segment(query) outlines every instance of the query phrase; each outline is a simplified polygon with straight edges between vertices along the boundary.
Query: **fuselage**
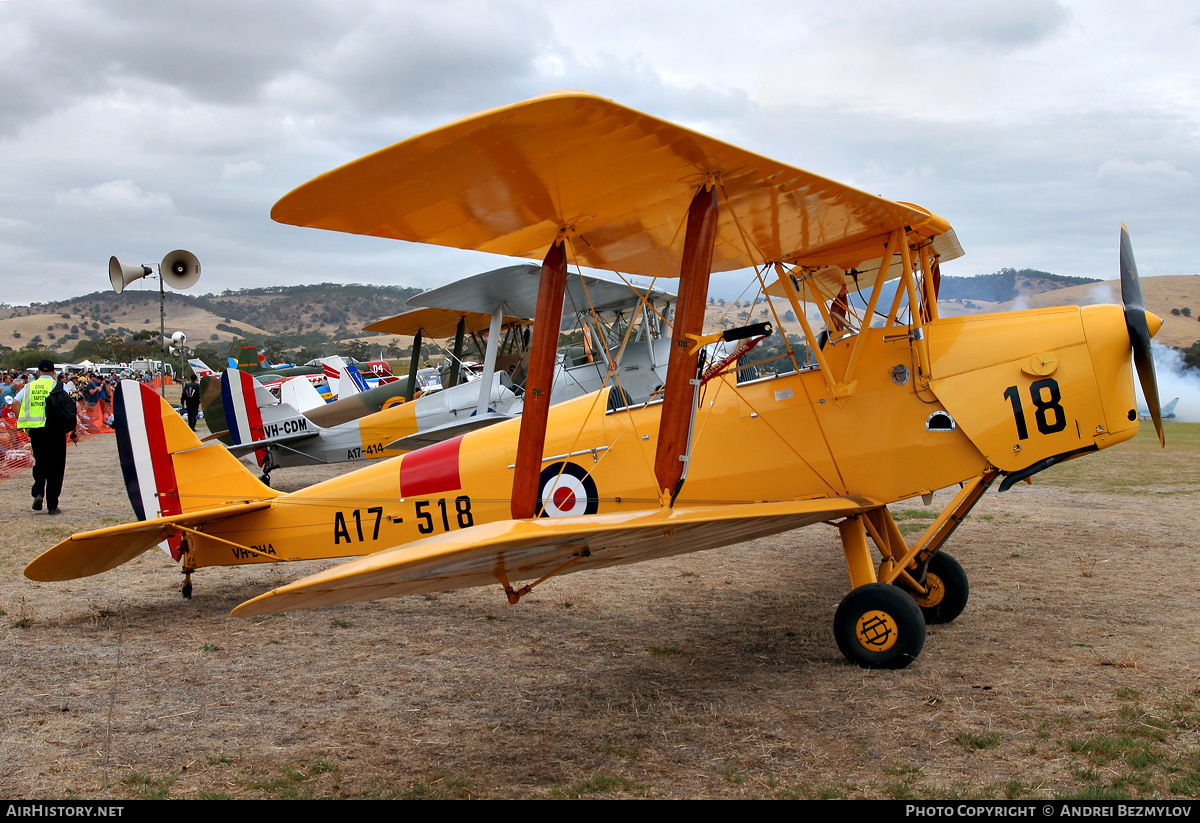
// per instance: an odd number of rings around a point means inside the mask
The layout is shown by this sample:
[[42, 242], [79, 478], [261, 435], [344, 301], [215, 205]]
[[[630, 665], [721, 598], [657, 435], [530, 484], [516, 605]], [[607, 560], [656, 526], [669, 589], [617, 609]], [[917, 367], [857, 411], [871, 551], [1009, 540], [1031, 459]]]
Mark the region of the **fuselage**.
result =
[[[1134, 436], [1137, 426], [1127, 335], [1119, 306], [1051, 309], [931, 321], [916, 339], [904, 325], [867, 330], [850, 395], [834, 398], [820, 369], [811, 368], [738, 385], [731, 372], [711, 380], [699, 392], [685, 479], [674, 505], [778, 501], [850, 494], [886, 503], [925, 494], [978, 476], [992, 465], [1006, 472], [1021, 471], [1047, 458], [1104, 448]], [[515, 419], [379, 463], [277, 499], [269, 509], [211, 524], [208, 533], [254, 548], [260, 555], [198, 536], [193, 542], [193, 566], [360, 555], [400, 545], [434, 534], [511, 517], [510, 500], [519, 422]], [[657, 401], [609, 412], [606, 389], [551, 408], [544, 450], [541, 505], [548, 515], [633, 512], [663, 505], [653, 470], [661, 404]], [[858, 338], [852, 334], [823, 350], [831, 372], [843, 370]]]

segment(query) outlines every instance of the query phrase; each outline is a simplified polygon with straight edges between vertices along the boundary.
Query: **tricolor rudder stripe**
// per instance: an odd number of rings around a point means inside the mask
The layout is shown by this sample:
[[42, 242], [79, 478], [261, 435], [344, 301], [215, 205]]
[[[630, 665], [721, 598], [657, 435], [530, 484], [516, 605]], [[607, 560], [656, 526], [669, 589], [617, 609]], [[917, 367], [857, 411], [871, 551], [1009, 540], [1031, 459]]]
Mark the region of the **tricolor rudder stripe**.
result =
[[349, 379], [360, 393], [369, 390], [369, 386], [358, 368], [353, 363], [342, 367], [346, 374], [340, 379]]
[[226, 420], [234, 445], [264, 440], [262, 421], [255, 397], [255, 382], [252, 376], [239, 370], [228, 369], [222, 373], [221, 381], [222, 397]]
[[116, 390], [114, 400], [115, 425], [120, 463], [130, 501], [140, 521], [180, 513], [179, 492], [168, 445], [163, 415], [165, 411], [177, 418], [177, 414], [149, 387], [136, 381], [121, 380]]

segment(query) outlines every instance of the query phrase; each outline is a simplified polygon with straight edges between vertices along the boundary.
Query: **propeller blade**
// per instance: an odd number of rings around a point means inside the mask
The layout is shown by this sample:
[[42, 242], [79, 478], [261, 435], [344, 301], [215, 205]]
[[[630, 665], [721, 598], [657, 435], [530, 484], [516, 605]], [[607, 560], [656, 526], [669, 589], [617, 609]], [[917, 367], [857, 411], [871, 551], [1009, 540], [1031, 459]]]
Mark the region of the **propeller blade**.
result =
[[1138, 309], [1144, 312], [1145, 308], [1140, 283], [1128, 228], [1122, 222], [1120, 238], [1120, 269], [1122, 298], [1127, 314], [1130, 308]]
[[1120, 240], [1120, 265], [1121, 287], [1125, 318], [1130, 341], [1133, 351], [1133, 358], [1143, 393], [1161, 445], [1166, 446], [1162, 423], [1161, 410], [1151, 346], [1151, 337], [1135, 260], [1127, 226], [1122, 222]]

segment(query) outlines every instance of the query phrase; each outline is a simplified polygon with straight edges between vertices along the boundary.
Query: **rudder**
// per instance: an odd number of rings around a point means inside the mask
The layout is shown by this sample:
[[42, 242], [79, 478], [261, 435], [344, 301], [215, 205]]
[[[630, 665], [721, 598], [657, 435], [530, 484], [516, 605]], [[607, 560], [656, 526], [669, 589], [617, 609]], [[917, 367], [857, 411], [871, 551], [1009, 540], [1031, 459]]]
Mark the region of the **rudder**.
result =
[[122, 380], [118, 386], [114, 400], [118, 449], [123, 475], [130, 500], [139, 521], [207, 509], [236, 500], [258, 500], [273, 497], [279, 494], [260, 482], [251, 471], [219, 444], [203, 445], [179, 414], [150, 388], [136, 381]]

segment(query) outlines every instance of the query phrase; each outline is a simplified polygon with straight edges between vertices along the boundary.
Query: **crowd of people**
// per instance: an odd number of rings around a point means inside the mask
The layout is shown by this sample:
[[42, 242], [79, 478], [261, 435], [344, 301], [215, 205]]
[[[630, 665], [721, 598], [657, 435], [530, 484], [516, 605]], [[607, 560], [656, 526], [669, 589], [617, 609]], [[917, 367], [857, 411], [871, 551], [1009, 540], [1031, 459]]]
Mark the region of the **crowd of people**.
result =
[[[48, 374], [31, 374], [14, 369], [9, 369], [0, 374], [0, 480], [8, 479], [29, 469], [34, 463], [34, 454], [28, 430], [18, 426], [21, 406], [30, 385], [40, 377], [50, 377], [76, 404], [77, 425], [74, 432], [75, 438], [81, 439], [92, 435], [111, 432], [112, 404], [116, 387], [115, 378], [95, 371], [87, 371], [76, 374], [65, 371], [55, 374], [52, 366]], [[156, 376], [146, 373], [135, 377], [149, 383]]]

